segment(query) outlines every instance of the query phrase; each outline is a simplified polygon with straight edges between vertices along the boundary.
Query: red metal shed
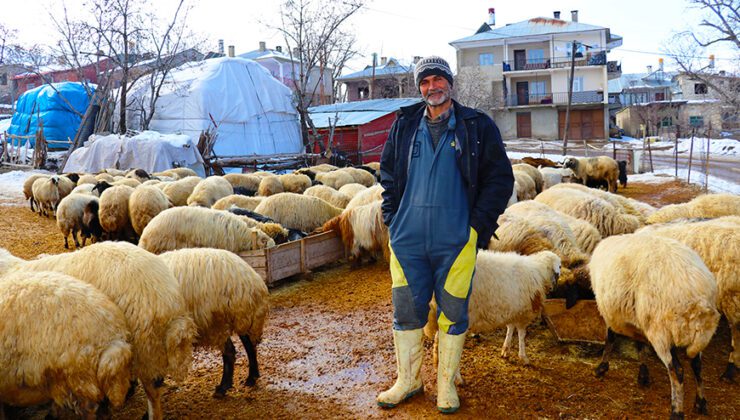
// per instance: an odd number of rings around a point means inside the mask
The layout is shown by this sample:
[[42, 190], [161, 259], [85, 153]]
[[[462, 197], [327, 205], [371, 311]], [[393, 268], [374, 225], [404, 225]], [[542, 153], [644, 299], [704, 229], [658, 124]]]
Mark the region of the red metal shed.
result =
[[324, 140], [324, 145], [328, 148], [329, 137], [333, 126], [333, 148], [345, 154], [355, 164], [361, 164], [375, 161], [379, 161], [383, 146], [396, 116], [396, 112], [402, 107], [412, 105], [419, 102], [420, 98], [390, 98], [373, 100], [340, 103], [309, 108], [309, 112], [312, 120]]

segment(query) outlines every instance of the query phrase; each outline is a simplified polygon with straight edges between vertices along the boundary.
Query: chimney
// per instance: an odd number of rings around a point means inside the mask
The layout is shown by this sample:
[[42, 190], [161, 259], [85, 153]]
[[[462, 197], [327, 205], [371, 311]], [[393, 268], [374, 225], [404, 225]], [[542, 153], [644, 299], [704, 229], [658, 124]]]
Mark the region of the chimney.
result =
[[663, 58], [659, 58], [659, 70], [662, 72], [664, 69], [664, 62]]
[[229, 45], [228, 48], [228, 56], [231, 57], [235, 57], [235, 46], [233, 45]]
[[647, 70], [648, 74], [652, 73], [652, 65], [647, 65]]
[[413, 64], [417, 64], [421, 58], [421, 56], [414, 56], [413, 59]]
[[218, 42], [218, 53], [223, 55], [224, 53], [224, 41], [223, 39], [219, 39]]
[[259, 51], [262, 52], [266, 51], [266, 42], [264, 41], [260, 41], [259, 44]]
[[275, 49], [277, 52], [282, 53], [282, 47], [280, 46], [276, 46]]
[[562, 12], [558, 11], [554, 11], [553, 13], [554, 19], [560, 19], [560, 13]]
[[488, 21], [488, 25], [491, 26], [495, 26], [495, 9], [493, 8], [489, 8], [488, 11], [489, 16]]
[[385, 66], [387, 63], [387, 57], [381, 57], [380, 67], [381, 66]]
[[571, 13], [571, 18], [572, 22], [578, 22], [578, 10], [572, 10]]
[[709, 55], [709, 65], [708, 67], [713, 69], [715, 65], [715, 58], [714, 54], [710, 54], [712, 55]]

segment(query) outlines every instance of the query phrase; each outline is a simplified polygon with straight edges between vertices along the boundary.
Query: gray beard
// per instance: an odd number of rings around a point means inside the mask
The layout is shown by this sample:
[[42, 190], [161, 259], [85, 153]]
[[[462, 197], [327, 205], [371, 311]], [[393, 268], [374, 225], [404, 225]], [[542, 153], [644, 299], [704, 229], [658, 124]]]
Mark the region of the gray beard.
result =
[[447, 102], [450, 98], [450, 94], [449, 89], [447, 92], [443, 92], [441, 96], [437, 98], [429, 100], [429, 94], [428, 96], [423, 98], [426, 104], [430, 106], [439, 106]]

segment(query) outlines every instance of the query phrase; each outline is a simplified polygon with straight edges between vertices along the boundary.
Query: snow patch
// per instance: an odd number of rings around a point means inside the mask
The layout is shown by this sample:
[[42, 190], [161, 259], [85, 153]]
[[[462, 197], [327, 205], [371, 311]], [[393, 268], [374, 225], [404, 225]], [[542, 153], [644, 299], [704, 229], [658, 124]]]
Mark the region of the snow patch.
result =
[[24, 200], [23, 185], [27, 178], [34, 174], [43, 174], [52, 175], [52, 173], [47, 171], [36, 170], [34, 171], [13, 171], [1, 174], [0, 175], [0, 201], [9, 201]]

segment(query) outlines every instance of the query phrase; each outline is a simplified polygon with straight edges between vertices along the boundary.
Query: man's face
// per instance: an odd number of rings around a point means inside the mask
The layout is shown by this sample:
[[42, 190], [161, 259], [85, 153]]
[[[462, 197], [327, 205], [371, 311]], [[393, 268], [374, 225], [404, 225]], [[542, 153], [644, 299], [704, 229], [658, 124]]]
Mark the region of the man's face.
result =
[[419, 87], [422, 97], [429, 106], [439, 106], [449, 101], [451, 94], [451, 88], [449, 83], [446, 78], [438, 75], [430, 75], [421, 80]]

